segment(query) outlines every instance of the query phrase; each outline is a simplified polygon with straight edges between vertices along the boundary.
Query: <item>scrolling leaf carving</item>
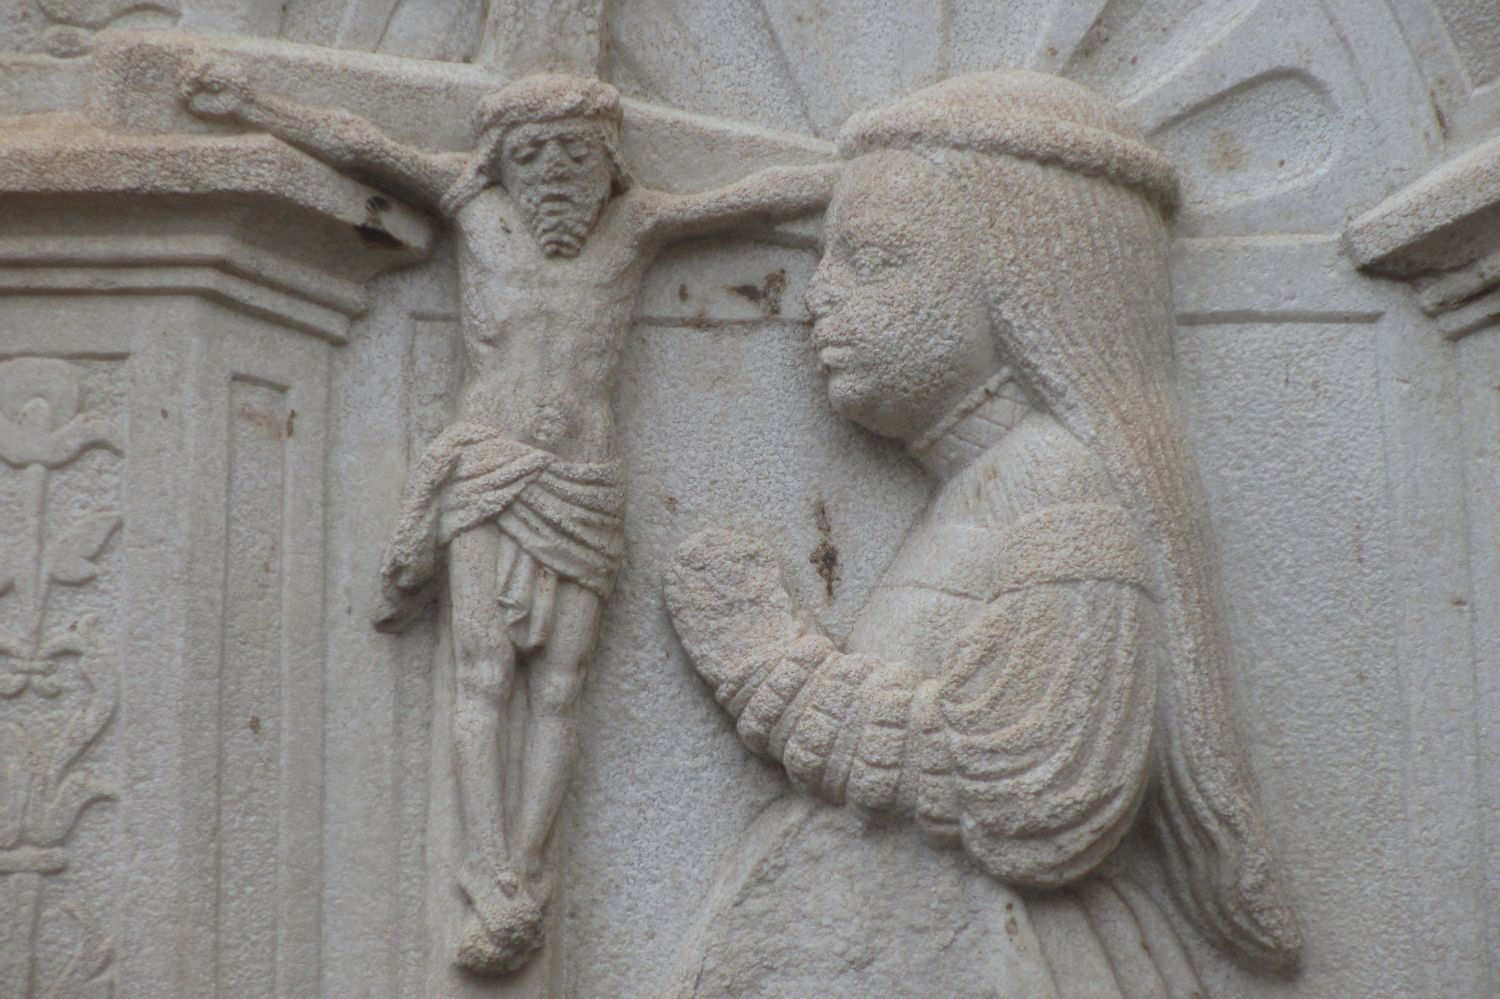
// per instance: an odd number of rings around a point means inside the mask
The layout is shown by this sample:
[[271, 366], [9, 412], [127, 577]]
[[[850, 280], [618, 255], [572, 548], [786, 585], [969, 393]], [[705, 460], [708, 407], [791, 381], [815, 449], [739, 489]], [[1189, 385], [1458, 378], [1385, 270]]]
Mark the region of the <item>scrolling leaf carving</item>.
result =
[[19, 481], [13, 509], [7, 511], [17, 540], [0, 557], [0, 606], [10, 605], [12, 616], [0, 630], [0, 907], [12, 934], [7, 972], [24, 982], [22, 996], [101, 997], [113, 995], [112, 944], [72, 887], [56, 878], [70, 866], [69, 840], [85, 812], [95, 803], [116, 797], [111, 783], [85, 760], [114, 717], [118, 682], [105, 652], [97, 613], [61, 614], [51, 600], [57, 586], [83, 587], [97, 579], [100, 558], [123, 521], [115, 509], [97, 509], [54, 531], [48, 514], [56, 482], [82, 454], [97, 449], [122, 454], [121, 435], [106, 419], [85, 410], [81, 368], [56, 359], [24, 358], [0, 364], [0, 457]]

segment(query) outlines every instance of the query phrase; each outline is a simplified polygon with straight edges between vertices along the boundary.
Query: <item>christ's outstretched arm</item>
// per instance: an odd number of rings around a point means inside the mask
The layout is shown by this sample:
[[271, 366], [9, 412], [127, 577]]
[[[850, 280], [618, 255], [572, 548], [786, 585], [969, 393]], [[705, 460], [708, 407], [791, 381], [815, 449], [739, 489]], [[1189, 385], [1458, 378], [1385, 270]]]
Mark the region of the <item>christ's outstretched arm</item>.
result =
[[656, 193], [647, 229], [649, 237], [664, 242], [706, 235], [747, 224], [772, 223], [821, 209], [828, 203], [841, 164], [819, 164], [810, 166], [787, 166], [767, 168], [723, 187], [682, 195]]
[[190, 70], [183, 79], [182, 91], [188, 107], [200, 117], [240, 122], [278, 137], [341, 170], [368, 174], [375, 182], [423, 206], [433, 208], [467, 168], [470, 157], [459, 153], [435, 153], [402, 143], [367, 120], [345, 110], [304, 105], [279, 96], [255, 92], [236, 68], [203, 63]]

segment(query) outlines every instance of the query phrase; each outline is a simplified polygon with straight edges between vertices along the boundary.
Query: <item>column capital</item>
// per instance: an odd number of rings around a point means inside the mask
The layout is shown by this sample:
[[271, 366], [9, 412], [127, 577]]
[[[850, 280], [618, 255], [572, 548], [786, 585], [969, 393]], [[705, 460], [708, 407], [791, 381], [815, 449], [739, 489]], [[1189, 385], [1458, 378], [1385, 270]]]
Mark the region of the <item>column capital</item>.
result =
[[1419, 303], [1447, 338], [1457, 339], [1500, 322], [1500, 138], [1496, 138], [1434, 169], [1354, 220], [1345, 231], [1345, 245], [1356, 264], [1367, 273], [1409, 282], [1416, 290]]

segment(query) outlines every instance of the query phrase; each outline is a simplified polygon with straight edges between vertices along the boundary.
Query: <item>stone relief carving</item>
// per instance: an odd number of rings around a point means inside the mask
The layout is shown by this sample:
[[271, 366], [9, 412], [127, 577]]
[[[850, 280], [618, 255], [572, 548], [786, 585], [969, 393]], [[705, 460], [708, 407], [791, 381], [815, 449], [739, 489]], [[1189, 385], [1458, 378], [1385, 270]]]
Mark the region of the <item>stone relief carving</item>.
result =
[[[593, 0], [0, 0], [0, 250], [6, 399], [30, 399], [45, 354], [84, 377], [128, 354], [123, 377], [73, 415], [130, 420], [130, 492], [113, 499], [119, 435], [76, 420], [0, 408], [0, 449], [18, 460], [87, 447], [48, 472], [41, 535], [31, 532], [33, 463], [0, 470], [0, 569], [0, 821], [0, 982], [34, 995], [650, 995], [685, 928], [678, 994], [1113, 994], [1486, 996], [1493, 994], [1495, 704], [1495, 523], [1497, 298], [1495, 17], [1470, 0], [1027, 1]], [[856, 233], [863, 201], [888, 241], [832, 243], [811, 299], [834, 407], [873, 435], [833, 420], [805, 342], [817, 214], [761, 243], [753, 219], [651, 264], [627, 349], [605, 334], [621, 397], [606, 405], [580, 344], [630, 309], [552, 277], [587, 270], [628, 198], [716, 185], [765, 165], [828, 159], [848, 116], [964, 73], [1024, 65], [1103, 94], [1178, 171], [1179, 199], [1080, 145], [1046, 113], [1034, 131], [950, 90], [930, 117], [893, 109], [847, 127], [850, 168], [827, 234]], [[624, 120], [578, 115], [613, 137], [608, 199], [534, 198], [476, 171], [469, 113], [486, 93], [542, 70], [619, 88]], [[579, 721], [582, 766], [547, 766], [532, 802], [569, 787], [547, 850], [523, 862], [525, 748], [493, 731], [525, 732], [533, 681], [561, 636], [578, 641], [558, 679], [590, 674]], [[1146, 189], [1171, 223], [1177, 364], [1148, 316], [1169, 313], [1155, 220], [1115, 217], [1119, 189]], [[367, 596], [386, 527], [400, 515], [389, 626], [441, 612], [400, 642], [369, 631]], [[656, 584], [677, 541], [714, 522], [754, 531], [701, 535], [667, 575], [682, 639], [712, 686], [682, 667]], [[1258, 806], [1218, 685], [1238, 687], [1266, 794]], [[1205, 544], [1198, 476], [1213, 511], [1236, 642], [1228, 645]], [[48, 795], [90, 771], [130, 788], [118, 810]], [[569, 446], [575, 416], [603, 408], [620, 424], [597, 453]], [[510, 685], [477, 668], [455, 697], [453, 639], [471, 624], [470, 662], [516, 666]], [[483, 591], [497, 549], [489, 615], [456, 622], [458, 568]], [[322, 163], [263, 133], [276, 97]], [[401, 139], [396, 149], [349, 117], [319, 133], [306, 104], [351, 110]], [[548, 945], [507, 980], [479, 980], [451, 966], [457, 949], [483, 971], [526, 960], [544, 925]], [[487, 201], [506, 226], [504, 268], [479, 252]], [[452, 236], [431, 263], [375, 284], [369, 278], [422, 258], [440, 213]], [[1300, 952], [1288, 907], [1306, 924], [1308, 960], [1293, 983], [1262, 978]], [[133, 543], [180, 557], [113, 559], [125, 495]], [[1061, 193], [1097, 173], [1087, 236]], [[421, 156], [444, 161], [443, 191], [406, 186]], [[32, 640], [38, 602], [49, 634], [76, 620], [77, 650]], [[243, 129], [189, 122], [178, 83], [189, 61], [193, 106]], [[920, 493], [916, 462], [937, 482], [931, 506], [899, 545]], [[1288, 865], [1280, 904], [1259, 812]], [[605, 610], [604, 625], [558, 598], [568, 585]], [[483, 410], [481, 382], [534, 425]], [[717, 857], [755, 820], [708, 898]], [[542, 340], [569, 358], [516, 364]], [[470, 255], [459, 313], [453, 249]], [[1201, 464], [1181, 465], [1185, 430]]]
[[[822, 207], [831, 192], [833, 167], [773, 167], [726, 187], [695, 194], [672, 195], [635, 184], [618, 150], [621, 103], [615, 88], [593, 79], [556, 73], [526, 76], [488, 95], [475, 110], [476, 147], [470, 154], [432, 153], [403, 144], [360, 118], [251, 90], [234, 65], [203, 63], [184, 79], [184, 97], [195, 113], [265, 130], [339, 167], [373, 175], [395, 192], [440, 213], [456, 230], [468, 377], [454, 422], [438, 435], [412, 469], [400, 517], [382, 562], [379, 628], [398, 632], [440, 595], [457, 675], [453, 743], [466, 847], [457, 883], [473, 909], [455, 949], [459, 965], [479, 973], [497, 973], [520, 967], [543, 942], [544, 910], [555, 888], [544, 855], [575, 755], [577, 699], [623, 551], [623, 471], [614, 457], [613, 382], [644, 275], [659, 249], [673, 241], [804, 214]], [[512, 742], [518, 672], [524, 679], [524, 737]]]
[[1446, 337], [1457, 340], [1500, 322], [1500, 237], [1491, 221], [1500, 192], [1495, 176], [1500, 156], [1500, 141], [1491, 141], [1436, 169], [1351, 222], [1344, 235], [1344, 243], [1359, 266], [1373, 274], [1408, 281], [1416, 288], [1418, 304]]
[[1159, 904], [1133, 882], [1119, 848], [1138, 826], [1149, 834], [1182, 913], [1218, 948], [1252, 969], [1287, 973], [1299, 964], [1300, 928], [1281, 891], [1226, 689], [1231, 663], [1204, 503], [1173, 396], [1167, 224], [1178, 194], [1173, 168], [1109, 102], [1062, 78], [1017, 71], [957, 77], [848, 122], [839, 143], [849, 161], [828, 210], [824, 254], [809, 294], [814, 344], [834, 409], [872, 432], [901, 440], [936, 481], [935, 491], [843, 644], [821, 633], [785, 587], [777, 557], [765, 543], [728, 529], [709, 529], [683, 544], [665, 574], [665, 600], [681, 642], [747, 747], [780, 763], [799, 792], [763, 813], [738, 847], [722, 884], [709, 898], [668, 993], [680, 996], [942, 994], [1180, 996], [1203, 990]]
[[15, 40], [57, 58], [68, 59], [87, 55], [93, 48], [96, 33], [116, 23], [128, 23], [136, 27], [171, 24], [181, 14], [180, 5], [173, 0], [22, 0], [14, 14]]
[[114, 798], [112, 786], [83, 760], [111, 722], [117, 685], [101, 643], [98, 616], [60, 614], [54, 597], [58, 587], [83, 587], [96, 578], [100, 554], [122, 523], [114, 509], [99, 509], [56, 528], [50, 502], [55, 479], [83, 454], [97, 448], [121, 454], [122, 440], [114, 426], [84, 407], [81, 377], [74, 365], [55, 359], [25, 358], [0, 363], [0, 457], [18, 483], [19, 508], [8, 514], [16, 528], [0, 551], [0, 598], [13, 607], [0, 629], [0, 911], [8, 938], [0, 960], [0, 976], [23, 997], [100, 997], [112, 995], [112, 946], [83, 901], [59, 877], [70, 865], [69, 840], [82, 815], [93, 803]]

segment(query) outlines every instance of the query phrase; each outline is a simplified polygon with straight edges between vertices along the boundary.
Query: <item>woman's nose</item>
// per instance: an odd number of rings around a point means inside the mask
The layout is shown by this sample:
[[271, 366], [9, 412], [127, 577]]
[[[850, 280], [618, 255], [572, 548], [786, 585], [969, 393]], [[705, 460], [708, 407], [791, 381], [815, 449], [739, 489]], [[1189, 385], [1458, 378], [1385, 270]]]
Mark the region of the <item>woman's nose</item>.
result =
[[812, 277], [805, 294], [805, 305], [814, 319], [820, 318], [831, 312], [837, 305], [837, 298], [830, 283], [820, 268]]

